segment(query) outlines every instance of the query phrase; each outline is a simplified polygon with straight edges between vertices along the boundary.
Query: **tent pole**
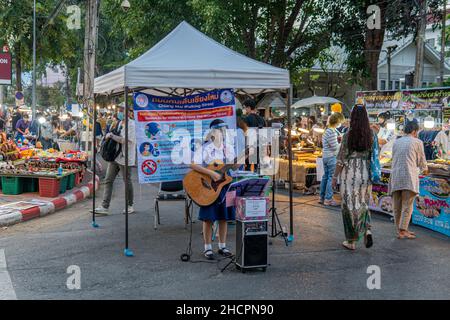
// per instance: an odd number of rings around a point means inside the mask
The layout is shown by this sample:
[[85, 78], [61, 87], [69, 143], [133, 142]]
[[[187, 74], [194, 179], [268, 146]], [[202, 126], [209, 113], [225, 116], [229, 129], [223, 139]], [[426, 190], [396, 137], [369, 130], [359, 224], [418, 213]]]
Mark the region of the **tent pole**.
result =
[[[97, 118], [97, 112], [95, 102], [97, 101], [95, 100], [96, 96], [94, 94], [93, 103], [93, 136], [92, 140], [93, 146], [92, 151], [93, 149], [93, 154], [92, 158], [93, 160], [92, 164], [93, 168], [93, 189], [92, 194], [93, 198], [92, 205], [92, 227], [97, 228], [100, 226], [96, 223], [95, 213], [96, 203], [96, 152], [97, 154], [96, 141], [95, 130]], [[89, 137], [86, 137], [86, 145], [88, 151], [88, 149]], [[87, 126], [89, 127], [90, 124], [90, 120], [88, 116]], [[89, 116], [89, 103], [88, 105], [87, 112]], [[86, 132], [90, 132], [89, 130]]]
[[128, 132], [128, 87], [124, 87], [124, 100], [125, 98], [124, 104], [125, 108], [124, 112], [125, 128], [125, 139], [124, 143], [125, 161], [124, 170], [125, 180], [124, 178], [125, 184], [125, 247], [124, 254], [129, 257], [131, 257], [135, 254], [129, 249], [129, 243], [128, 220], [128, 169], [129, 171], [128, 162], [128, 140], [129, 142]]
[[292, 83], [287, 91], [287, 99], [288, 103], [287, 107], [288, 133], [288, 157], [289, 167], [288, 171], [289, 177], [289, 208], [290, 228], [289, 232], [288, 241], [291, 242], [294, 240], [293, 215], [293, 177], [292, 173], [293, 169], [292, 164], [292, 147], [291, 132], [292, 128], [291, 123], [291, 116], [292, 94]]

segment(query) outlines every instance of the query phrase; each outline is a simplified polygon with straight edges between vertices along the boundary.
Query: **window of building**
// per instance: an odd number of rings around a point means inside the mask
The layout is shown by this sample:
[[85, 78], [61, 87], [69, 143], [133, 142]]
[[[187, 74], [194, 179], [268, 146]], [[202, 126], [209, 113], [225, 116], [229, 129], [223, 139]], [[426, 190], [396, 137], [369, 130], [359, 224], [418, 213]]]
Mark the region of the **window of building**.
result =
[[426, 82], [422, 82], [422, 87], [427, 87], [428, 85], [428, 83]]
[[380, 80], [380, 90], [386, 90], [386, 80]]
[[401, 81], [400, 84], [401, 89], [406, 89], [406, 82], [405, 81]]
[[432, 47], [434, 48], [436, 44], [436, 39], [432, 38], [431, 39], [427, 39], [426, 42], [428, 44]]

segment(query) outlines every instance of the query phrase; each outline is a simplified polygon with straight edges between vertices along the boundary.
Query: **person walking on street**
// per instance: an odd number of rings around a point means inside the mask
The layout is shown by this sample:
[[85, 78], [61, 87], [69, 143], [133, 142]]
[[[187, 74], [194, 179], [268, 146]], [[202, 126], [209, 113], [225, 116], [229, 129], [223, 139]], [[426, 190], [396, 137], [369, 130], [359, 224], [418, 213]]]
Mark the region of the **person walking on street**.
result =
[[344, 247], [350, 250], [355, 250], [357, 242], [363, 237], [367, 249], [373, 245], [372, 233], [371, 233], [369, 204], [372, 185], [370, 172], [371, 154], [374, 141], [376, 136], [370, 127], [368, 115], [366, 109], [363, 105], [355, 105], [352, 110], [350, 118], [350, 124], [349, 131], [343, 136], [343, 140], [337, 158], [337, 164], [331, 186], [336, 187], [338, 178], [340, 178], [340, 191], [342, 199], [342, 212], [345, 235], [346, 239], [343, 243]]
[[[113, 185], [119, 171], [122, 173], [124, 183], [128, 183], [128, 213], [134, 213], [133, 202], [134, 202], [133, 195], [133, 188], [131, 176], [131, 168], [135, 166], [136, 158], [135, 124], [134, 120], [130, 119], [128, 121], [128, 163], [127, 178], [125, 178], [125, 149], [124, 144], [127, 143], [125, 139], [125, 131], [124, 108], [119, 106], [117, 116], [120, 122], [117, 125], [117, 130], [112, 130], [104, 136], [106, 140], [111, 139], [121, 145], [121, 151], [115, 160], [108, 162], [105, 181], [104, 182], [105, 187], [102, 205], [95, 209], [96, 214], [101, 214], [105, 215], [109, 214], [109, 209], [113, 191]], [[132, 112], [129, 113], [130, 117], [132, 117]]]
[[333, 177], [335, 171], [337, 158], [336, 158], [339, 148], [338, 137], [338, 133], [336, 129], [339, 125], [341, 120], [340, 114], [335, 113], [330, 116], [328, 121], [328, 125], [322, 137], [323, 151], [323, 160], [324, 174], [321, 181], [320, 188], [320, 199], [319, 203], [328, 206], [340, 206], [333, 199], [332, 177]]
[[428, 169], [424, 149], [423, 142], [417, 138], [419, 129], [419, 125], [415, 119], [406, 123], [404, 131], [406, 135], [397, 139], [394, 143], [392, 157], [392, 170], [389, 183], [389, 194], [392, 194], [393, 203], [394, 218], [398, 239], [416, 239], [415, 233], [409, 231], [408, 229], [412, 214], [414, 200], [419, 192], [419, 169], [426, 173]]

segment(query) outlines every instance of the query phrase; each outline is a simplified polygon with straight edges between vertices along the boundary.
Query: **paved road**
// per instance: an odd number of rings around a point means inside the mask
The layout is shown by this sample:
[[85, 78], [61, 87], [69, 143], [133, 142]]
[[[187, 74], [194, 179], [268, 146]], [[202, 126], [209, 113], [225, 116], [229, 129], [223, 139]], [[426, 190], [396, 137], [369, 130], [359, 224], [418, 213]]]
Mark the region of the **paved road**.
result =
[[[135, 193], [137, 214], [130, 216], [130, 245], [136, 256], [132, 258], [124, 257], [124, 226], [122, 181], [117, 180], [111, 216], [98, 218], [100, 229], [90, 227], [90, 201], [77, 204], [66, 210], [44, 218], [30, 221], [0, 231], [0, 252], [4, 252], [4, 268], [0, 262], [0, 288], [7, 288], [8, 296], [20, 299], [383, 299], [450, 299], [450, 239], [421, 227], [412, 227], [418, 235], [418, 240], [396, 240], [393, 235], [393, 226], [387, 217], [377, 215], [373, 216], [374, 248], [349, 252], [342, 248], [343, 232], [340, 212], [317, 205], [314, 197], [300, 197], [295, 199], [295, 242], [287, 248], [281, 238], [275, 238], [269, 249], [270, 265], [266, 272], [249, 272], [243, 275], [232, 266], [222, 273], [220, 269], [226, 262], [213, 263], [201, 262], [181, 262], [178, 256], [185, 251], [189, 237], [189, 230], [184, 229], [181, 204], [161, 204], [163, 226], [153, 231], [153, 199], [156, 187], [136, 185]], [[367, 267], [375, 264], [381, 268], [381, 290], [367, 290]], [[68, 277], [67, 268], [72, 265], [79, 266], [81, 273], [81, 290], [69, 290], [66, 285]], [[193, 228], [193, 261], [202, 261], [201, 223], [194, 223]], [[287, 197], [279, 196], [278, 208], [283, 224], [287, 224]], [[234, 226], [230, 231], [230, 244], [234, 247]]]

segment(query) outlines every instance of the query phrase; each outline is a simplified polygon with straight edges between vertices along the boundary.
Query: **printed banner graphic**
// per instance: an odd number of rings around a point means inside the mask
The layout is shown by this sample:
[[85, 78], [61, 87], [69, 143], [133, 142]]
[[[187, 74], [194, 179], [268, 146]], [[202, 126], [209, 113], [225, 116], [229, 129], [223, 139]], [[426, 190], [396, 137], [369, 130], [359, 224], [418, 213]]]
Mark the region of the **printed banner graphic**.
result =
[[205, 136], [209, 131], [211, 122], [216, 119], [222, 119], [230, 129], [236, 129], [235, 100], [233, 89], [222, 89], [184, 97], [170, 97], [154, 96], [139, 92], [135, 93], [133, 97], [135, 119], [136, 123], [136, 136], [139, 180], [140, 184], [174, 181], [180, 181], [189, 170], [189, 166], [197, 149], [203, 145]]
[[392, 109], [409, 110], [432, 109], [438, 109], [450, 107], [450, 89], [446, 88], [433, 88], [431, 89], [417, 89], [397, 91], [361, 91], [356, 93], [356, 99], [358, 103], [364, 103], [367, 109]]

